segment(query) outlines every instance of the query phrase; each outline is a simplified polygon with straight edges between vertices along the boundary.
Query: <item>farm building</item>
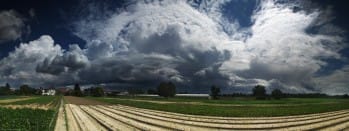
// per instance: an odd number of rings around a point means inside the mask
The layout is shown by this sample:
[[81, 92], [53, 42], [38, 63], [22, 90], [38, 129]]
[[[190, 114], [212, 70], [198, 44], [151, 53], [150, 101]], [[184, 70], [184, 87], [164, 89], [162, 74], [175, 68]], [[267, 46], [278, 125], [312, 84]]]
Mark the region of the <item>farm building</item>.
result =
[[56, 94], [56, 90], [52, 89], [42, 89], [42, 95], [55, 95]]

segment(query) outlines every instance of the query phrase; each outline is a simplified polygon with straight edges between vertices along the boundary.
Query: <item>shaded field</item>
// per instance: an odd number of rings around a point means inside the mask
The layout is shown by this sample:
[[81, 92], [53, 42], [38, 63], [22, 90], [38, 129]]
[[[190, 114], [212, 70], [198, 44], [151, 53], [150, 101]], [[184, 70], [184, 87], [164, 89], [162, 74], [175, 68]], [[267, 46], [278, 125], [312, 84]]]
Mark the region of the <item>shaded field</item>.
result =
[[349, 100], [345, 99], [336, 99], [314, 98], [293, 98], [281, 100], [280, 101], [276, 100], [229, 100], [232, 102], [228, 102], [228, 100], [204, 100], [201, 98], [195, 98], [191, 101], [188, 101], [193, 98], [189, 98], [161, 99], [159, 103], [154, 102], [161, 98], [132, 98], [134, 99], [126, 98], [98, 98], [88, 97], [88, 99], [98, 100], [99, 101], [112, 104], [117, 104], [141, 108], [163, 111], [195, 115], [221, 116], [234, 117], [263, 117], [282, 116], [299, 115], [308, 114], [319, 113], [349, 109]]
[[5, 103], [0, 104], [0, 130], [53, 130], [55, 125], [57, 110], [61, 97], [55, 96], [37, 96], [33, 97], [25, 97], [30, 99]]

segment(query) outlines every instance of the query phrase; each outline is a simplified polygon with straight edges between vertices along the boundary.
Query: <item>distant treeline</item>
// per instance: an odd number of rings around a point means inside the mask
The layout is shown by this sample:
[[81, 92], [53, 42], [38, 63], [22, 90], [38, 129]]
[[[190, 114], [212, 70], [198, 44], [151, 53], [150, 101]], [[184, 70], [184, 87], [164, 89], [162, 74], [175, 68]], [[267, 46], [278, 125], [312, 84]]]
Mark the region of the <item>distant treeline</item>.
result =
[[[283, 96], [285, 98], [344, 98], [342, 97], [346, 98], [349, 97], [347, 94], [339, 95], [330, 95], [318, 93], [291, 93], [293, 94], [288, 93], [284, 93]], [[253, 96], [253, 94], [239, 93], [233, 93], [229, 94], [222, 94], [219, 96], [226, 97], [249, 97]], [[265, 95], [270, 97], [272, 95]]]
[[[82, 91], [79, 84], [75, 84], [73, 89], [69, 89], [63, 92], [59, 90], [57, 91], [57, 95], [63, 95], [80, 96], [78, 97], [85, 96], [92, 96], [96, 97], [107, 96], [128, 95], [133, 96], [140, 94], [151, 94], [158, 95], [164, 97], [174, 97], [176, 93], [176, 87], [174, 83], [170, 82], [162, 82], [154, 89], [148, 89], [147, 91], [137, 88], [130, 88], [124, 92], [107, 91], [102, 87], [98, 86], [87, 88]], [[266, 94], [266, 88], [262, 85], [256, 85], [252, 90], [252, 94], [241, 93], [221, 94], [219, 86], [212, 85], [210, 89], [210, 99], [218, 99], [221, 97], [254, 97], [261, 100], [268, 99], [296, 98], [349, 98], [348, 94], [338, 95], [332, 96], [334, 95], [330, 95], [319, 93], [285, 93], [278, 89], [272, 90], [271, 94]], [[6, 83], [4, 86], [0, 86], [0, 95], [41, 95], [42, 88], [38, 89], [33, 88], [27, 85], [23, 85], [18, 88], [20, 89], [12, 90], [10, 84]]]
[[0, 95], [41, 95], [41, 90], [36, 89], [28, 86], [29, 85], [23, 85], [18, 88], [20, 89], [12, 90], [11, 89], [10, 83], [9, 85], [7, 82], [5, 86], [0, 86]]

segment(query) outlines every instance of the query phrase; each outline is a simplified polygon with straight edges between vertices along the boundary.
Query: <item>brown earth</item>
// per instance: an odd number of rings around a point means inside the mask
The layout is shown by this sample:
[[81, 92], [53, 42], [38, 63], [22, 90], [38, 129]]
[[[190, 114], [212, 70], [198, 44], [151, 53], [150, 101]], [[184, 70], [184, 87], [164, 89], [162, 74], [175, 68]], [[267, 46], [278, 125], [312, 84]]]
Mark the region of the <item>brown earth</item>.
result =
[[64, 98], [67, 102], [69, 104], [84, 105], [106, 105], [107, 103], [102, 102], [94, 100], [88, 99], [81, 97], [68, 96], [64, 96]]

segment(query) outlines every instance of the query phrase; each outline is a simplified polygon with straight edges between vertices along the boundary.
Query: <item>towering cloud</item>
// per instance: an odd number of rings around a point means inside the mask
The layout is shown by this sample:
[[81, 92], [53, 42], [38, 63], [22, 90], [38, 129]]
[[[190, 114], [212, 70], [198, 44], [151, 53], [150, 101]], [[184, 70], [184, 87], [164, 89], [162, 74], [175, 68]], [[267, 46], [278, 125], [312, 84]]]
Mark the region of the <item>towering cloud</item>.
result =
[[39, 85], [44, 83], [43, 82], [50, 79], [51, 77], [44, 74], [36, 73], [35, 69], [37, 65], [41, 63], [46, 59], [51, 60], [57, 55], [62, 55], [62, 48], [58, 45], [54, 45], [53, 39], [49, 36], [43, 35], [39, 39], [32, 41], [28, 43], [23, 43], [12, 52], [10, 53], [8, 57], [3, 58], [0, 62], [0, 78], [2, 82], [9, 82], [17, 85], [22, 83]]
[[[5, 76], [5, 80], [16, 81], [23, 81], [22, 73], [34, 75], [30, 76], [47, 84], [65, 85], [77, 82], [85, 84], [95, 84], [102, 83], [113, 85], [153, 87], [161, 81], [168, 80], [173, 81], [181, 87], [189, 90], [202, 91], [206, 92], [208, 87], [215, 84], [225, 88], [223, 90], [239, 92], [249, 92], [250, 88], [258, 84], [266, 85], [268, 89], [277, 88], [290, 92], [316, 92], [323, 91], [314, 75], [327, 64], [326, 59], [342, 59], [342, 55], [337, 52], [344, 48], [344, 40], [340, 34], [344, 32], [330, 23], [330, 18], [325, 17], [328, 10], [297, 10], [293, 8], [302, 6], [294, 3], [289, 3], [273, 1], [261, 1], [256, 7], [251, 17], [251, 27], [240, 27], [238, 21], [225, 18], [226, 14], [223, 14], [224, 7], [229, 1], [208, 2], [204, 1], [200, 3], [192, 1], [160, 1], [148, 2], [136, 1], [123, 8], [104, 17], [95, 17], [103, 14], [90, 12], [89, 16], [75, 23], [75, 34], [85, 40], [87, 44], [82, 48], [72, 44], [67, 51], [54, 44], [52, 39], [48, 35], [27, 44], [23, 44], [1, 62], [0, 72]], [[9, 66], [28, 57], [17, 57], [17, 56], [37, 47], [35, 51], [52, 49], [47, 53], [31, 55], [33, 61], [29, 67]], [[35, 47], [37, 42], [46, 44], [45, 46]], [[319, 18], [326, 19], [319, 24]], [[324, 32], [320, 30], [324, 28], [330, 31]]]

